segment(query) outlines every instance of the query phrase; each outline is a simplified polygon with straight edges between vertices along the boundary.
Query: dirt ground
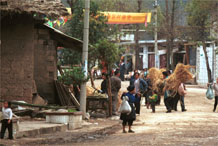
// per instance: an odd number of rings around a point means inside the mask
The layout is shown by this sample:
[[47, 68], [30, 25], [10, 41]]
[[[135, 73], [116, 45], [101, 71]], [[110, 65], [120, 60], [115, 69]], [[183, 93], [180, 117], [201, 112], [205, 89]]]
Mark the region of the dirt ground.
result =
[[[160, 106], [156, 106], [157, 113], [151, 113], [151, 109], [147, 109], [142, 102], [142, 115], [138, 116], [133, 128], [135, 132], [134, 134], [123, 134], [121, 130], [117, 131], [116, 133], [104, 138], [91, 141], [87, 141], [75, 144], [73, 145], [82, 146], [88, 145], [93, 146], [99, 146], [112, 145], [116, 146], [149, 145], [155, 145], [159, 146], [166, 145], [172, 146], [179, 145], [196, 145], [213, 146], [218, 145], [218, 112], [212, 112], [214, 100], [209, 100], [205, 98], [205, 94], [206, 90], [201, 88], [188, 88], [188, 93], [186, 97], [185, 96], [185, 101], [187, 112], [181, 112], [179, 103], [178, 106], [178, 111], [170, 113], [165, 113], [166, 110], [162, 101]], [[65, 145], [70, 145], [69, 143]]]
[[[181, 112], [180, 104], [178, 104], [178, 111], [174, 111], [171, 113], [165, 113], [166, 111], [165, 107], [162, 100], [160, 106], [156, 106], [156, 113], [151, 113], [151, 109], [147, 109], [142, 100], [142, 105], [141, 114], [137, 118], [133, 125], [133, 130], [136, 132], [132, 134], [128, 133], [123, 134], [121, 129], [121, 125], [112, 127], [111, 129], [106, 129], [98, 133], [89, 133], [84, 136], [85, 130], [83, 132], [83, 136], [81, 133], [81, 137], [73, 132], [58, 133], [52, 134], [43, 135], [32, 138], [24, 138], [15, 140], [12, 142], [7, 140], [9, 145], [45, 145], [84, 146], [107, 146], [111, 145], [116, 146], [130, 146], [135, 145], [140, 146], [151, 145], [164, 146], [162, 145], [173, 146], [181, 145], [194, 146], [192, 145], [214, 146], [218, 145], [218, 112], [212, 112], [214, 100], [209, 100], [205, 98], [206, 89], [200, 88], [194, 88], [188, 87], [188, 93], [185, 98], [186, 112]], [[123, 91], [129, 83], [125, 82], [123, 84]], [[3, 144], [7, 144], [5, 140]], [[110, 122], [106, 120], [105, 123]]]

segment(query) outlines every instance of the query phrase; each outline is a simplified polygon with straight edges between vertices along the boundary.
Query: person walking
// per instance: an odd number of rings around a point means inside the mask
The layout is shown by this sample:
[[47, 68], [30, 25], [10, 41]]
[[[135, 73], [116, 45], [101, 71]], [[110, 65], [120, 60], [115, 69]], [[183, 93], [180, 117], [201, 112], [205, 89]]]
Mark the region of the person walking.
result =
[[118, 93], [121, 87], [121, 79], [119, 78], [120, 74], [119, 70], [116, 70], [114, 74], [115, 75], [111, 77], [111, 85], [112, 101], [112, 113], [113, 115], [117, 115], [117, 109], [116, 111], [118, 98]]
[[187, 110], [185, 107], [184, 98], [187, 93], [186, 90], [185, 84], [184, 83], [180, 83], [182, 84], [179, 86], [178, 92], [180, 96], [180, 103], [182, 112], [188, 111]]
[[[167, 111], [166, 113], [170, 113], [172, 109], [171, 102], [172, 99], [171, 98], [169, 95], [169, 92], [171, 91], [167, 90], [164, 92], [164, 103], [166, 107]], [[165, 80], [166, 79], [168, 78], [168, 72], [166, 71], [162, 73]]]
[[177, 111], [177, 106], [179, 99], [180, 101], [180, 96], [182, 96], [177, 92], [175, 96], [174, 96], [172, 100], [173, 100], [172, 103], [173, 101], [172, 109], [175, 111]]
[[151, 106], [152, 112], [155, 113], [155, 108], [156, 102], [158, 98], [158, 96], [156, 92], [152, 92], [152, 96], [149, 96], [149, 102]]
[[7, 128], [8, 129], [9, 137], [9, 139], [13, 139], [13, 132], [12, 117], [13, 114], [11, 108], [11, 103], [6, 101], [5, 101], [3, 106], [2, 109], [2, 113], [3, 117], [1, 131], [1, 139], [4, 139], [4, 135]]
[[134, 70], [131, 77], [130, 78], [130, 85], [134, 85], [135, 78], [135, 74], [138, 73], [138, 70]]
[[144, 95], [145, 97], [145, 104], [147, 107], [148, 110], [149, 106], [149, 96], [152, 96], [152, 86], [150, 78], [148, 78], [148, 74], [147, 73], [144, 77], [147, 84], [148, 85], [147, 90]]
[[135, 105], [134, 106], [135, 100], [135, 89], [134, 85], [131, 85], [127, 88], [128, 92], [129, 93], [124, 93], [121, 98], [123, 99], [124, 96], [127, 96], [128, 98], [128, 102], [131, 107], [131, 113], [127, 114], [125, 113], [121, 113], [120, 119], [124, 121], [122, 123], [123, 127], [123, 133], [127, 133], [125, 129], [125, 127], [127, 124], [128, 123], [129, 128], [128, 132], [130, 133], [134, 133], [134, 131], [132, 129], [133, 122], [136, 118]]
[[140, 107], [141, 95], [145, 93], [147, 91], [148, 87], [147, 82], [140, 78], [139, 77], [140, 75], [137, 71], [134, 75], [134, 82], [132, 81], [131, 80], [130, 85], [133, 84], [135, 86], [136, 94], [135, 107], [136, 105], [136, 114], [140, 114]]
[[215, 95], [215, 99], [213, 112], [217, 111], [216, 110], [216, 109], [218, 102], [218, 77], [216, 80], [216, 83], [212, 84], [212, 86], [214, 89]]

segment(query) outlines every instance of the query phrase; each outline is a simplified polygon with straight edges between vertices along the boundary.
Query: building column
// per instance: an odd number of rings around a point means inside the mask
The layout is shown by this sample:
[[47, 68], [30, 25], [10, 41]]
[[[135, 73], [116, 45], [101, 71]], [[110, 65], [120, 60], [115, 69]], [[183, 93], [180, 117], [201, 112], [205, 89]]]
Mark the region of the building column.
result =
[[146, 68], [148, 68], [148, 48], [149, 47], [145, 46], [143, 48], [143, 69]]

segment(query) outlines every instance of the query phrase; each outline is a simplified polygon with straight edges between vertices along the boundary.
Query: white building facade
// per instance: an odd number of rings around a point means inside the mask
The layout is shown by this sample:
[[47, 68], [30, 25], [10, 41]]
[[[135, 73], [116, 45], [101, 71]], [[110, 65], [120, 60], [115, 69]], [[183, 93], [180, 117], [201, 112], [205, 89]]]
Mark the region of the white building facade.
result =
[[[203, 46], [199, 46], [198, 48], [197, 46], [196, 57], [196, 80], [197, 84], [202, 86], [206, 86], [208, 82], [208, 76], [206, 64], [205, 55], [203, 50]], [[212, 77], [214, 80], [215, 83], [215, 80], [218, 76], [218, 54], [214, 53], [216, 52], [214, 51], [218, 49], [218, 46], [215, 45], [215, 43], [209, 43], [206, 48], [207, 50], [208, 59], [210, 68], [212, 73]]]

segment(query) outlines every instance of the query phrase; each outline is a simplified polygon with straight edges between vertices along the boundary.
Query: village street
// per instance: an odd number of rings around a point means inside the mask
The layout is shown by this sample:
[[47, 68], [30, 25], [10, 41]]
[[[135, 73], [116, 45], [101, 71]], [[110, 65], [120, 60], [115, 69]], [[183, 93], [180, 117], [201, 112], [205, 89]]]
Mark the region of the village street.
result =
[[96, 146], [100, 146], [111, 145], [116, 146], [147, 145], [203, 145], [207, 146], [212, 145], [218, 145], [218, 128], [217, 130], [218, 122], [218, 113], [212, 112], [213, 106], [214, 101], [211, 101], [205, 98], [206, 89], [200, 88], [193, 88], [189, 87], [187, 97], [185, 97], [185, 101], [187, 112], [181, 112], [180, 104], [178, 104], [178, 112], [173, 111], [173, 113], [165, 113], [166, 109], [162, 101], [160, 106], [156, 106], [156, 113], [151, 113], [151, 109], [147, 109], [144, 105], [144, 101], [142, 104], [142, 115], [138, 116], [133, 128], [135, 132], [134, 134], [123, 134], [121, 129], [114, 134], [103, 138], [90, 141], [81, 142], [73, 145], [82, 146], [91, 145]]
[[[214, 94], [217, 102], [218, 87], [218, 0], [0, 0], [1, 23], [0, 34], [0, 107], [1, 133], [0, 146], [109, 146], [148, 146], [152, 145], [161, 146], [178, 146], [189, 145], [218, 146], [218, 108], [214, 113]], [[139, 91], [145, 93], [150, 87], [149, 100], [153, 106], [162, 90], [169, 98], [174, 93], [185, 94], [183, 83], [187, 83], [187, 93], [184, 99], [185, 109], [181, 110], [180, 102], [178, 102], [178, 111], [170, 111], [171, 99], [165, 100], [168, 110], [167, 112], [162, 95], [160, 105], [156, 105], [156, 112], [152, 114], [152, 109], [145, 106], [145, 97], [142, 97], [141, 104], [134, 94], [134, 87], [137, 95]], [[122, 119], [132, 124], [134, 118], [132, 129], [123, 130], [120, 114], [116, 112], [122, 102], [120, 97], [130, 84], [127, 80], [131, 80], [132, 87], [128, 88], [129, 106], [129, 115], [122, 115]], [[140, 115], [135, 115], [134, 104], [137, 108], [136, 113], [141, 106]], [[118, 93], [118, 105], [113, 101]], [[119, 76], [122, 81], [120, 92], [115, 89], [120, 88]], [[120, 107], [122, 113], [127, 112]]]
[[[95, 134], [86, 136], [82, 138], [77, 134], [74, 134], [74, 131], [68, 132], [61, 132], [52, 134], [40, 135], [36, 137], [29, 138], [25, 138], [17, 139], [12, 141], [4, 140], [2, 144], [7, 145], [64, 145], [89, 146], [87, 145], [96, 146], [107, 146], [111, 145], [115, 146], [140, 145], [205, 145], [209, 146], [218, 144], [218, 132], [217, 128], [218, 124], [218, 113], [212, 112], [213, 106], [213, 100], [206, 99], [205, 95], [206, 89], [193, 87], [189, 86], [187, 90], [188, 90], [188, 94], [185, 98], [185, 101], [187, 112], [181, 112], [180, 106], [178, 103], [178, 112], [173, 111], [172, 113], [165, 113], [166, 111], [165, 107], [162, 101], [160, 106], [156, 106], [156, 113], [151, 113], [151, 109], [147, 109], [144, 105], [144, 102], [142, 102], [142, 109], [141, 114], [134, 123], [133, 130], [136, 132], [132, 134], [129, 133], [123, 134], [121, 125], [119, 120], [115, 120], [119, 126], [116, 126], [108, 130], [106, 134]], [[125, 88], [128, 84], [128, 82], [122, 82], [123, 87], [122, 90], [125, 90]], [[97, 87], [100, 82], [99, 79], [96, 83]], [[87, 132], [86, 131], [83, 127], [83, 132]], [[103, 119], [109, 122], [109, 119]]]

